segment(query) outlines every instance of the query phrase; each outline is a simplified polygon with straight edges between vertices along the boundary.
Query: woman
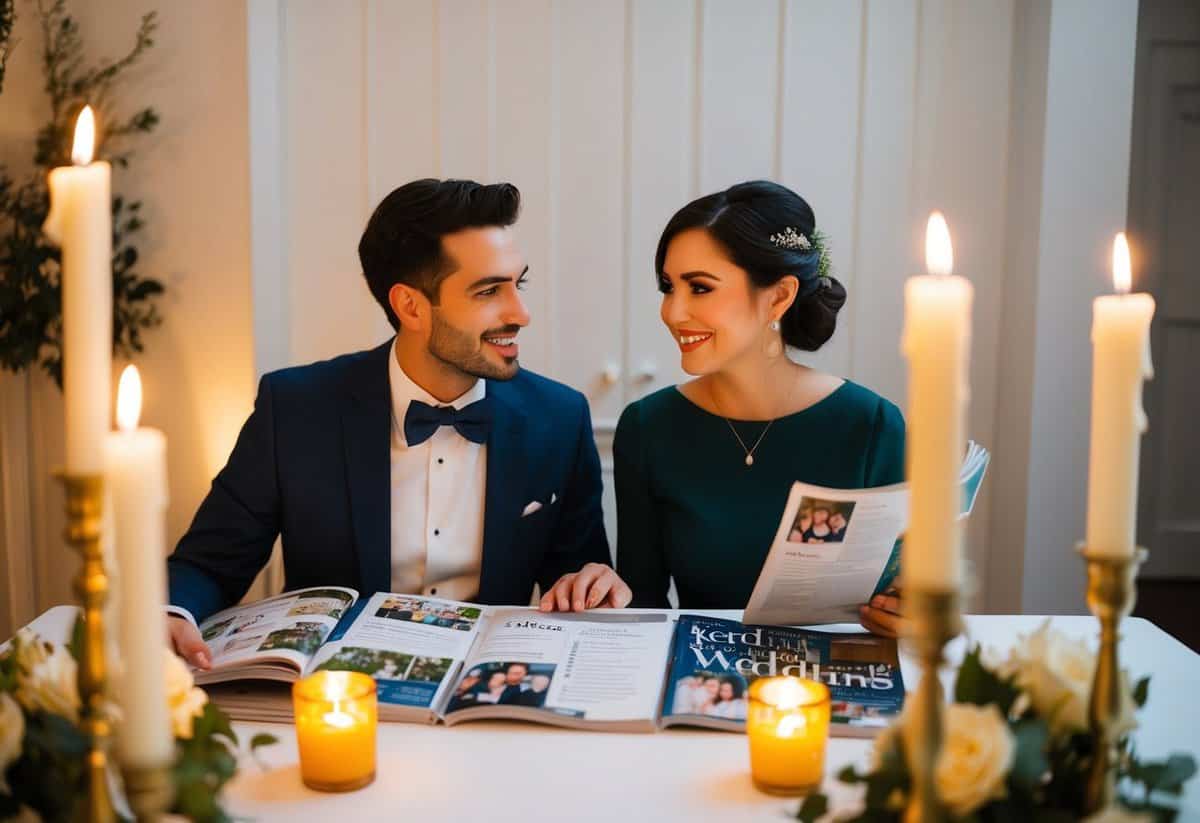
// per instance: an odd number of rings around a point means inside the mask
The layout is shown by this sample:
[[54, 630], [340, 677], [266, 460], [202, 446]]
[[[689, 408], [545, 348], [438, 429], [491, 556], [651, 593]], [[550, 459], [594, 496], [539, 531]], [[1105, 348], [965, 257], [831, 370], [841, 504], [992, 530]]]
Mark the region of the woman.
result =
[[829, 525], [830, 510], [823, 506], [816, 506], [813, 511], [813, 521], [809, 528], [804, 532], [804, 543], [825, 543], [833, 531]]
[[[620, 417], [614, 444], [618, 525], [618, 574], [633, 590], [633, 606], [666, 607], [669, 582], [674, 577], [681, 608], [744, 608], [770, 546], [793, 481], [837, 488], [875, 487], [903, 481], [904, 421], [895, 405], [853, 382], [790, 361], [783, 350], [817, 351], [832, 335], [847, 292], [831, 275], [812, 209], [799, 195], [775, 183], [754, 180], [699, 199], [679, 210], [664, 229], [654, 263], [662, 297], [661, 319], [680, 348], [683, 369], [695, 379], [652, 394], [630, 405]], [[879, 634], [895, 635], [899, 629], [898, 598], [884, 595], [861, 608], [862, 625]]]

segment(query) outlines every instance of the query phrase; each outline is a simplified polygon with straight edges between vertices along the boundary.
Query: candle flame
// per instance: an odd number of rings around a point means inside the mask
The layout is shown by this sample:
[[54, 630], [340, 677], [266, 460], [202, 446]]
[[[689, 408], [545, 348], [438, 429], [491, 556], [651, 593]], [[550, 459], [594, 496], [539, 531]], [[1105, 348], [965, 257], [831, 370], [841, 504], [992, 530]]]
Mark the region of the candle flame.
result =
[[119, 430], [127, 432], [135, 430], [139, 422], [142, 403], [142, 387], [139, 373], [136, 367], [132, 364], [125, 367], [119, 380], [117, 404], [117, 421]]
[[79, 115], [76, 122], [72, 152], [72, 159], [75, 165], [87, 165], [91, 163], [94, 154], [95, 136], [95, 121], [94, 114], [90, 106], [85, 106]]
[[776, 733], [778, 737], [785, 738], [791, 737], [804, 729], [807, 724], [806, 718], [801, 714], [785, 715], [776, 726]]
[[1124, 232], [1120, 232], [1114, 237], [1112, 256], [1112, 273], [1114, 289], [1119, 294], [1129, 294], [1131, 287], [1131, 264], [1128, 243]]
[[325, 713], [322, 718], [327, 725], [341, 729], [348, 728], [354, 724], [354, 718], [349, 714], [341, 710], [339, 703], [335, 701], [332, 711]]
[[928, 273], [936, 275], [948, 275], [952, 273], [953, 267], [953, 253], [949, 230], [945, 219], [940, 211], [933, 211], [930, 216], [927, 224], [926, 241], [926, 263]]

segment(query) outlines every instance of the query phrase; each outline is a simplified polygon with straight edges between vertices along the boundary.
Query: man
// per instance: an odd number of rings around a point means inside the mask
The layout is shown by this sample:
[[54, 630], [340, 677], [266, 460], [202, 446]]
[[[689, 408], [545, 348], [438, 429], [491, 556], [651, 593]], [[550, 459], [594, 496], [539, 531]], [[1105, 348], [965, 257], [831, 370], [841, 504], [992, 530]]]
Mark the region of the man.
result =
[[169, 621], [175, 648], [202, 669], [210, 664], [209, 652], [192, 622], [238, 602], [268, 559], [276, 536], [281, 534], [287, 590], [317, 585], [349, 585], [365, 596], [384, 590], [501, 604], [528, 603], [535, 582], [547, 593], [548, 608], [624, 607], [632, 595], [611, 569], [602, 517], [600, 467], [585, 397], [562, 385], [520, 369], [517, 336], [531, 321], [519, 294], [529, 271], [510, 231], [519, 211], [519, 193], [513, 185], [425, 179], [402, 186], [380, 202], [361, 237], [359, 255], [367, 284], [398, 334], [376, 349], [268, 374], [261, 379], [256, 402], [229, 459], [168, 562], [170, 600], [177, 618]]
[[524, 680], [528, 674], [528, 667], [525, 663], [511, 662], [506, 665], [504, 673], [505, 674], [504, 687], [498, 698], [497, 703], [503, 705], [522, 705], [522, 694], [525, 690], [524, 685]]

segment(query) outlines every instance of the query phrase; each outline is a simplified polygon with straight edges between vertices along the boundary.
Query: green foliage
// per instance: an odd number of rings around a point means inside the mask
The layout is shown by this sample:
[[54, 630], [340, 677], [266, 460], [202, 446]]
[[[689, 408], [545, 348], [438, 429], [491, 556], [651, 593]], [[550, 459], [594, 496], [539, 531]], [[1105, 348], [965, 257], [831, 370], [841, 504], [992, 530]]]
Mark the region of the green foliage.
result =
[[175, 805], [172, 811], [195, 821], [211, 821], [223, 823], [232, 820], [218, 803], [220, 790], [236, 772], [236, 753], [238, 741], [227, 716], [211, 703], [207, 703], [202, 714], [194, 719], [192, 738], [179, 741], [179, 756], [173, 772], [176, 791]]
[[[1096, 747], [1092, 735], [1084, 731], [1053, 735], [1047, 720], [1030, 707], [1021, 708], [1021, 691], [1013, 678], [985, 665], [979, 646], [968, 650], [958, 671], [954, 689], [954, 702], [984, 706], [995, 705], [1007, 719], [1015, 745], [1013, 762], [1005, 782], [1005, 796], [990, 801], [957, 823], [1064, 823], [1082, 818], [1087, 778]], [[1196, 775], [1197, 764], [1190, 755], [1176, 754], [1160, 761], [1139, 761], [1132, 749], [1131, 737], [1120, 740], [1116, 775], [1121, 792], [1119, 802], [1128, 809], [1147, 814], [1160, 823], [1173, 822], [1179, 812], [1168, 800], [1181, 794], [1185, 783]], [[903, 805], [912, 784], [903, 750], [903, 736], [892, 728], [877, 740], [876, 766], [866, 773], [851, 766], [841, 770], [839, 781], [865, 787], [862, 812], [844, 819], [848, 823], [899, 823], [903, 817]], [[820, 795], [807, 798], [796, 819], [812, 821], [827, 810], [827, 799]], [[1149, 677], [1138, 680], [1131, 696], [1140, 709], [1149, 697]]]
[[5, 71], [7, 60], [15, 43], [11, 39], [12, 31], [15, 21], [14, 0], [0, 0], [0, 91], [2, 91]]
[[[80, 819], [77, 806], [85, 794], [87, 738], [74, 721], [42, 711], [23, 710], [25, 730], [20, 757], [4, 773], [11, 792], [0, 791], [0, 821], [15, 815], [22, 805], [29, 807], [50, 823]], [[177, 796], [172, 811], [195, 821], [222, 823], [232, 820], [220, 804], [221, 789], [237, 772], [238, 739], [228, 716], [212, 703], [206, 703], [201, 714], [193, 719], [191, 737], [176, 740], [176, 761], [171, 772]], [[0, 691], [13, 693], [27, 673], [19, 670], [17, 659], [23, 639], [18, 635], [13, 647], [0, 657]], [[83, 619], [77, 617], [67, 649], [79, 662], [83, 631]], [[278, 742], [272, 734], [259, 733], [249, 742], [249, 753], [255, 757], [260, 747]]]
[[[152, 132], [160, 120], [155, 110], [148, 106], [122, 118], [114, 113], [113, 93], [122, 74], [139, 62], [153, 44], [158, 21], [153, 11], [143, 16], [132, 47], [122, 58], [87, 66], [78, 23], [67, 13], [66, 0], [38, 0], [37, 13], [43, 38], [42, 67], [51, 108], [51, 119], [38, 131], [33, 148], [34, 171], [22, 182], [0, 165], [0, 367], [17, 373], [37, 364], [62, 386], [61, 253], [40, 231], [49, 209], [46, 175], [50, 168], [69, 164], [75, 118], [86, 103], [92, 106], [102, 127], [96, 156], [126, 168], [131, 160], [130, 139]], [[162, 322], [153, 300], [164, 291], [160, 281], [143, 277], [135, 269], [139, 256], [133, 239], [144, 226], [140, 202], [126, 203], [119, 195], [113, 199], [113, 348], [125, 358], [144, 350], [142, 332]], [[0, 0], [0, 80], [8, 46], [3, 38], [6, 10], [11, 27], [11, 0]]]

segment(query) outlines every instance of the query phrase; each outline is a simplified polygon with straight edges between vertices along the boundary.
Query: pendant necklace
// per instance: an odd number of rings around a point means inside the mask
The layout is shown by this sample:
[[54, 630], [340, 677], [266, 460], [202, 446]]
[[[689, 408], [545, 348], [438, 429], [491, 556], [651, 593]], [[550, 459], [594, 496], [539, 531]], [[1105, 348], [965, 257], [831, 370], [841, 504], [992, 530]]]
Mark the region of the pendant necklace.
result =
[[[778, 418], [769, 420], [752, 447], [748, 447], [729, 418], [725, 416], [710, 386], [708, 393], [714, 406], [722, 418], [727, 424], [745, 454], [745, 465], [750, 468], [754, 463], [754, 453], [762, 442], [770, 428]], [[795, 383], [789, 396], [789, 405], [795, 390]]]

